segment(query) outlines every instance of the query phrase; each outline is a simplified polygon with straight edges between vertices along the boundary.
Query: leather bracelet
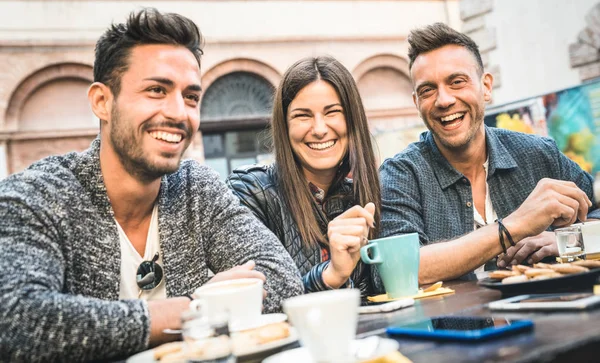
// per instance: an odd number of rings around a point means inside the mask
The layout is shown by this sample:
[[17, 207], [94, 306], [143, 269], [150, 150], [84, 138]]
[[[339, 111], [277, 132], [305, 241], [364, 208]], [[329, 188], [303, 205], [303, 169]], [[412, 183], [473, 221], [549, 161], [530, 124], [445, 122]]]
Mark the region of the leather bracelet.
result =
[[507, 250], [507, 249], [504, 243], [504, 236], [503, 232], [501, 219], [499, 219], [497, 220], [498, 224], [498, 228], [499, 242], [503, 251], [503, 252], [506, 256]]
[[512, 237], [512, 236], [506, 227], [502, 222], [502, 220], [500, 217], [499, 220], [498, 218], [499, 228], [501, 228], [503, 232], [503, 234], [505, 234], [511, 246], [515, 246], [515, 243]]

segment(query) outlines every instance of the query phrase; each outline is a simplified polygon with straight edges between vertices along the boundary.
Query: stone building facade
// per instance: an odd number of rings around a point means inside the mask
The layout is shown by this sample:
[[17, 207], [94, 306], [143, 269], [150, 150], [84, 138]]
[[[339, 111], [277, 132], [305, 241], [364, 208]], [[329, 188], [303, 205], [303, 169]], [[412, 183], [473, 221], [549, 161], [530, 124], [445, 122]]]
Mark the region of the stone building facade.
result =
[[151, 6], [163, 11], [178, 12], [196, 21], [207, 40], [202, 66], [201, 130], [186, 155], [214, 167], [224, 175], [237, 165], [259, 161], [268, 162], [270, 155], [261, 135], [268, 122], [272, 93], [286, 68], [302, 57], [323, 54], [335, 56], [352, 72], [360, 88], [381, 160], [392, 155], [417, 138], [423, 127], [412, 102], [408, 70], [406, 37], [410, 29], [440, 20], [460, 29], [459, 0], [338, 1], [281, 1], [277, 0], [237, 1], [159, 1], [129, 2], [115, 0], [65, 1], [41, 1], [0, 1], [0, 178], [23, 169], [32, 162], [48, 155], [85, 149], [98, 132], [98, 122], [89, 109], [86, 92], [92, 80], [93, 52], [96, 39], [110, 23], [123, 21], [129, 12], [141, 6]]

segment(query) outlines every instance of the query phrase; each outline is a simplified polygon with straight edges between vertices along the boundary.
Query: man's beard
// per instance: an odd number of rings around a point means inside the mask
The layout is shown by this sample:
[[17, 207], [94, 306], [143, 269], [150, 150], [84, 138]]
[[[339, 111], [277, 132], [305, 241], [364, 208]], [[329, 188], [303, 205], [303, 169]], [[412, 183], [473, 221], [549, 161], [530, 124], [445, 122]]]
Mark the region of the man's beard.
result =
[[[142, 141], [136, 137], [136, 130], [127, 120], [123, 120], [117, 106], [114, 105], [111, 115], [110, 141], [114, 150], [125, 169], [129, 174], [144, 182], [150, 182], [160, 178], [164, 175], [172, 173], [178, 170], [181, 159], [181, 155], [177, 156], [177, 160], [172, 162], [159, 162], [151, 160], [148, 155], [144, 152], [142, 145]], [[189, 144], [190, 133], [185, 123], [165, 122], [161, 124], [176, 128], [183, 129], [186, 133], [186, 138]], [[155, 126], [156, 123], [145, 125], [142, 131], [142, 135], [151, 126]]]

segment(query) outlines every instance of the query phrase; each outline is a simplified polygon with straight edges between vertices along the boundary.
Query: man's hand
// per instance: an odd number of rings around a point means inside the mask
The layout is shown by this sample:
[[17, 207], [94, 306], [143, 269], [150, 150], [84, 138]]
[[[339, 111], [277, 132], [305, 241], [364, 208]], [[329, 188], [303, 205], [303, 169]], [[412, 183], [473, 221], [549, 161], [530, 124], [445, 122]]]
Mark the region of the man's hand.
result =
[[176, 335], [162, 333], [164, 329], [180, 329], [181, 325], [181, 316], [182, 312], [188, 309], [190, 301], [186, 296], [166, 299], [148, 301], [148, 309], [150, 317], [150, 346], [152, 347], [178, 339]]
[[540, 180], [533, 191], [517, 210], [504, 219], [504, 223], [507, 228], [513, 237], [517, 240], [532, 236], [536, 236], [544, 231], [550, 226], [560, 227], [569, 225], [573, 223], [578, 219], [582, 222], [586, 220], [588, 209], [592, 204], [587, 195], [572, 182], [545, 178]]
[[369, 227], [374, 227], [374, 221], [375, 205], [372, 203], [367, 203], [364, 208], [360, 206], [355, 206], [349, 209], [329, 223], [328, 228], [328, 235], [331, 257], [331, 261], [329, 265], [323, 273], [323, 279], [326, 284], [333, 288], [338, 288], [346, 282], [360, 259], [360, 248], [368, 242], [368, 237]]
[[558, 256], [555, 233], [546, 231], [536, 236], [525, 238], [507, 249], [507, 253], [498, 260], [498, 266], [502, 268], [511, 265], [519, 264], [526, 259], [528, 264], [536, 263], [545, 257], [550, 256]]
[[[266, 280], [265, 275], [261, 272], [254, 270], [255, 262], [251, 260], [247, 262], [243, 265], [239, 265], [232, 268], [228, 270], [218, 273], [212, 278], [206, 284], [217, 282], [229, 280], [239, 279], [246, 278], [256, 278], [261, 279], [265, 284]], [[266, 290], [263, 288], [263, 299], [266, 298], [267, 294]]]

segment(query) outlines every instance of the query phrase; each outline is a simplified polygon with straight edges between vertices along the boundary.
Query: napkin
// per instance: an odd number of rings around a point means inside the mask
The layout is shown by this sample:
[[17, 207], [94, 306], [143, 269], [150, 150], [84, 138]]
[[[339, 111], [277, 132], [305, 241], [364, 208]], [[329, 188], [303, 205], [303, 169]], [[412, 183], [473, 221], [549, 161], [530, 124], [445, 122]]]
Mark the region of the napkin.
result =
[[440, 287], [434, 290], [426, 292], [420, 289], [418, 293], [412, 296], [407, 296], [395, 298], [389, 298], [387, 294], [382, 294], [380, 295], [367, 297], [368, 300], [372, 302], [384, 302], [391, 301], [399, 299], [408, 298], [419, 299], [433, 296], [449, 294], [456, 292], [452, 289], [444, 287]]

